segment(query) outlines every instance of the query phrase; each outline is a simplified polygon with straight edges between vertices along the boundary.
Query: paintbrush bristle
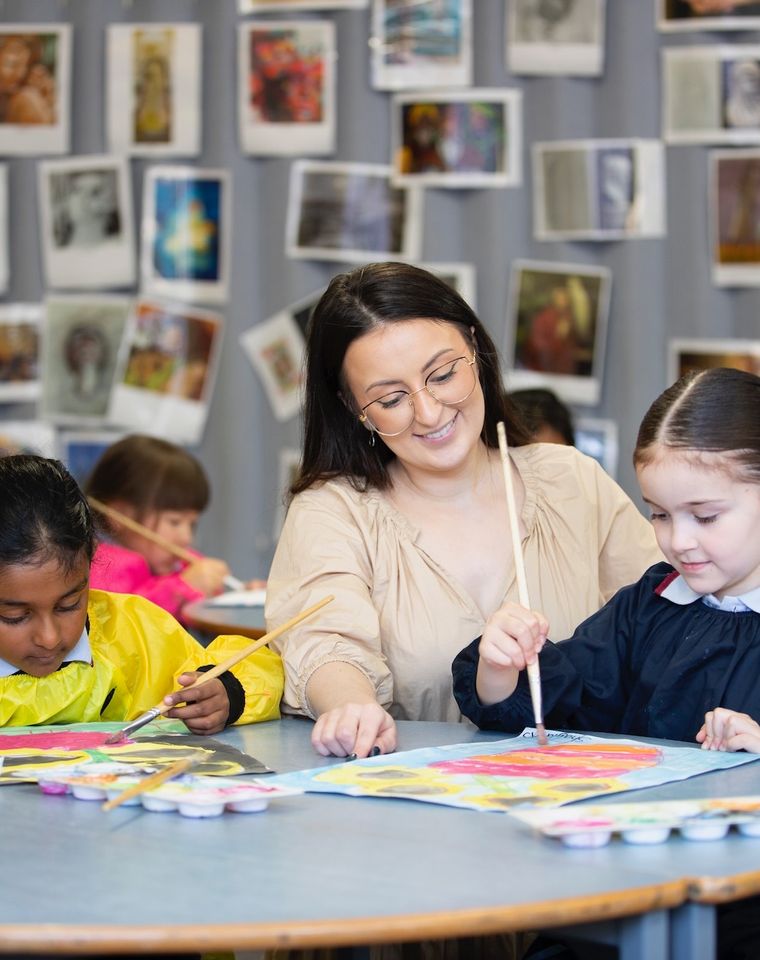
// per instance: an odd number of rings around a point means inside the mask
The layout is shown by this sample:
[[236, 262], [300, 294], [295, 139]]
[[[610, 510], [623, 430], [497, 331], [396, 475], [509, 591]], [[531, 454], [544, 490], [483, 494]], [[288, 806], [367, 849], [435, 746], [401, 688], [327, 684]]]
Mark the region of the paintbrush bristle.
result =
[[537, 737], [537, 741], [539, 746], [547, 746], [549, 742], [545, 727], [543, 723], [540, 722], [536, 724]]

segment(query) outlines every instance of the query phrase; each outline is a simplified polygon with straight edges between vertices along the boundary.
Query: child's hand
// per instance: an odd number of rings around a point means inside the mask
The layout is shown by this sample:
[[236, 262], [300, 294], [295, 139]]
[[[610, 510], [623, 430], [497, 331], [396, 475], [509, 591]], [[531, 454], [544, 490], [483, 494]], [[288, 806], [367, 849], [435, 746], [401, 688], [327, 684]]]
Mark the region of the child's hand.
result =
[[480, 702], [487, 705], [501, 701], [512, 694], [517, 684], [518, 673], [531, 663], [535, 662], [541, 649], [546, 641], [549, 627], [548, 622], [542, 614], [510, 602], [495, 612], [486, 623], [479, 647], [479, 659], [476, 686]]
[[[224, 729], [229, 715], [230, 705], [226, 689], [218, 678], [213, 678], [186, 692], [178, 691], [165, 697], [164, 702], [168, 704], [185, 703], [167, 712], [166, 716], [182, 720], [193, 733], [206, 735], [216, 733]], [[187, 687], [197, 679], [205, 676], [204, 672], [190, 672], [181, 675], [177, 680], [182, 687]]]
[[221, 592], [224, 587], [224, 578], [230, 574], [229, 566], [223, 561], [215, 558], [202, 557], [185, 567], [180, 574], [181, 578], [192, 587], [207, 596], [212, 596]]
[[760, 725], [748, 715], [719, 707], [705, 715], [705, 722], [696, 736], [696, 740], [702, 744], [702, 749], [726, 751], [746, 750], [755, 753], [760, 753]]
[[245, 585], [246, 590], [250, 590], [251, 591], [264, 589], [265, 591], [267, 585], [267, 581], [259, 579], [253, 579], [246, 582]]

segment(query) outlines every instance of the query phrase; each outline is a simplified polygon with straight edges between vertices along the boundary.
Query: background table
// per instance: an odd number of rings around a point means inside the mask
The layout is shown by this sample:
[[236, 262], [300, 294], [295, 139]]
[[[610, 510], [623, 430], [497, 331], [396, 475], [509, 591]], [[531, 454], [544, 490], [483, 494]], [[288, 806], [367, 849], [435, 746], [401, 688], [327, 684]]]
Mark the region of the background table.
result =
[[211, 639], [220, 634], [234, 634], [257, 639], [265, 634], [264, 607], [223, 606], [215, 605], [204, 600], [186, 605], [183, 609], [183, 617], [191, 628], [208, 634]]

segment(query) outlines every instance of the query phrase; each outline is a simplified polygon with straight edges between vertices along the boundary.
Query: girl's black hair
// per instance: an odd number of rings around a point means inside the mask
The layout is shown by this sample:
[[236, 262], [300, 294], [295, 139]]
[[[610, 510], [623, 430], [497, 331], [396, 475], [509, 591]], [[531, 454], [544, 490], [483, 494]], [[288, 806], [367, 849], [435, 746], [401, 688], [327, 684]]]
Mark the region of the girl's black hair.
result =
[[518, 446], [532, 442], [504, 389], [496, 347], [474, 311], [448, 283], [426, 270], [402, 262], [384, 262], [366, 265], [334, 277], [316, 305], [307, 330], [304, 450], [300, 473], [289, 491], [294, 495], [319, 482], [336, 477], [346, 477], [359, 491], [371, 486], [384, 490], [391, 484], [387, 466], [395, 457], [379, 436], [371, 447], [369, 434], [358, 420], [358, 413], [343, 378], [343, 362], [350, 343], [382, 325], [418, 319], [430, 319], [458, 327], [467, 343], [473, 345], [485, 404], [485, 417], [481, 437], [487, 447], [498, 448], [497, 422], [504, 421], [510, 444]]
[[84, 557], [91, 562], [95, 547], [94, 525], [87, 501], [71, 474], [60, 461], [24, 454], [0, 457], [0, 565], [39, 564], [52, 559], [69, 571]]

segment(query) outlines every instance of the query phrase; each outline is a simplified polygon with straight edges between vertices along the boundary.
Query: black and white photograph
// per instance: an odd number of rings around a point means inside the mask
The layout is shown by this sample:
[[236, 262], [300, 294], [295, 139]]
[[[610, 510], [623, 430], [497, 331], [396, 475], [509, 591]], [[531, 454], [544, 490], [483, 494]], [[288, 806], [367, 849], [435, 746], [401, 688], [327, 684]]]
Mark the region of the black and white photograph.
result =
[[39, 304], [14, 303], [0, 305], [0, 403], [23, 402], [36, 402], [40, 395], [40, 350], [42, 309]]
[[760, 3], [755, 0], [654, 0], [658, 28], [663, 32], [686, 31], [743, 31], [760, 29]]
[[507, 0], [506, 43], [508, 67], [514, 74], [596, 76], [603, 74], [604, 67], [606, 0]]

